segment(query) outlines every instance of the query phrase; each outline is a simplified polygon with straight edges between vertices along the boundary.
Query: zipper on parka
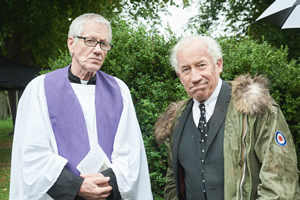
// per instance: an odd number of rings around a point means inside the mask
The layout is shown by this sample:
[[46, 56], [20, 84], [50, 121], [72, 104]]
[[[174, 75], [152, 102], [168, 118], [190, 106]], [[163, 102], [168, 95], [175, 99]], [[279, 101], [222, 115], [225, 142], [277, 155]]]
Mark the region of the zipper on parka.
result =
[[243, 200], [243, 185], [245, 177], [246, 167], [247, 156], [246, 147], [245, 139], [247, 134], [248, 127], [247, 118], [248, 118], [247, 114], [245, 114], [243, 122], [243, 128], [244, 126], [243, 130], [242, 145], [243, 145], [242, 150], [242, 154], [244, 158], [243, 163], [242, 176], [240, 184], [240, 199]]

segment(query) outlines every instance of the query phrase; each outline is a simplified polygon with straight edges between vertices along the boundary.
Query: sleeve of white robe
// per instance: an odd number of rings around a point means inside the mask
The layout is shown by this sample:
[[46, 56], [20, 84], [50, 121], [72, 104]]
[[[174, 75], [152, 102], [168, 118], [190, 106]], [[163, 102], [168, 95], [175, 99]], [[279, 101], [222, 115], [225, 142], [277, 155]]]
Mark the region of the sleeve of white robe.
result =
[[31, 81], [25, 90], [19, 102], [16, 120], [13, 144], [11, 172], [10, 193], [10, 200], [17, 200], [53, 199], [46, 193], [57, 179], [67, 162], [67, 160], [58, 155], [54, 136], [49, 119], [49, 118], [44, 91], [44, 76], [40, 76]]
[[123, 104], [124, 106], [120, 121], [117, 132], [115, 138], [112, 156], [112, 163], [111, 167], [113, 170], [116, 176], [118, 186], [122, 199], [127, 200], [137, 200], [141, 199], [146, 200], [153, 200], [151, 189], [149, 173], [147, 160], [143, 141], [139, 125], [137, 120], [135, 111], [129, 90], [127, 86], [123, 82], [116, 78], [120, 86], [123, 99]]

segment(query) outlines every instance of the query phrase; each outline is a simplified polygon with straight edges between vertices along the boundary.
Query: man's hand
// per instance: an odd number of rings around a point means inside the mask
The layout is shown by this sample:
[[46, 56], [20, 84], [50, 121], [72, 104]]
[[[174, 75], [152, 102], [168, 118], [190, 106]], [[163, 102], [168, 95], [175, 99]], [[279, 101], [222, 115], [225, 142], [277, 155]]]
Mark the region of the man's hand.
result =
[[109, 177], [105, 177], [101, 174], [99, 173], [95, 173], [97, 174], [81, 174], [80, 176], [85, 179], [84, 180], [79, 190], [78, 195], [82, 197], [87, 200], [101, 200], [107, 198], [110, 194], [112, 190], [112, 188], [109, 184], [108, 182], [110, 179]]

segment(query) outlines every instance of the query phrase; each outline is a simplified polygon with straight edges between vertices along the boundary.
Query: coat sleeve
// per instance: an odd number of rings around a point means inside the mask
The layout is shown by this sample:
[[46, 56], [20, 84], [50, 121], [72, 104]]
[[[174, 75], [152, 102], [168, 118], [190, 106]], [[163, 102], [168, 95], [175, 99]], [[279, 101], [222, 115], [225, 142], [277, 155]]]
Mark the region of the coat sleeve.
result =
[[110, 177], [109, 183], [112, 188], [112, 192], [111, 193], [106, 199], [107, 200], [117, 200], [121, 199], [120, 193], [118, 187], [116, 177], [112, 169], [110, 168], [107, 169], [101, 172], [105, 177]]
[[257, 199], [299, 199], [299, 182], [298, 184], [299, 173], [297, 167], [297, 159], [293, 139], [285, 119], [281, 111], [278, 106], [274, 106], [270, 113], [265, 114], [263, 118], [260, 121], [258, 127], [262, 127], [257, 131], [259, 132], [255, 146], [255, 152], [261, 164], [261, 167], [259, 173], [259, 178], [261, 182], [258, 186], [257, 191]]
[[178, 199], [176, 193], [176, 189], [174, 177], [173, 164], [172, 153], [171, 142], [168, 140], [167, 139], [164, 143], [166, 144], [167, 150], [167, 158], [168, 166], [166, 174], [166, 184], [164, 190], [164, 199], [167, 200], [176, 200]]
[[74, 174], [65, 167], [64, 168], [56, 181], [48, 191], [47, 194], [56, 200], [62, 200], [75, 199], [76, 196], [81, 186], [84, 179], [80, 177], [75, 176]]

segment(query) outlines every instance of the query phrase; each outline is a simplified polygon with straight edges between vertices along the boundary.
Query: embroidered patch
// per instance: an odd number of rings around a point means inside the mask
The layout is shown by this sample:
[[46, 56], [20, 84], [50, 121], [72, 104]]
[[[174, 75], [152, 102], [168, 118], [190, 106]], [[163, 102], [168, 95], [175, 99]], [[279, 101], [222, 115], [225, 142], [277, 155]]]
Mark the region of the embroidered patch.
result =
[[281, 146], [284, 146], [288, 143], [287, 142], [283, 134], [279, 131], [278, 130], [275, 134], [275, 140], [277, 144]]

